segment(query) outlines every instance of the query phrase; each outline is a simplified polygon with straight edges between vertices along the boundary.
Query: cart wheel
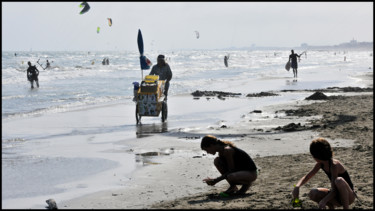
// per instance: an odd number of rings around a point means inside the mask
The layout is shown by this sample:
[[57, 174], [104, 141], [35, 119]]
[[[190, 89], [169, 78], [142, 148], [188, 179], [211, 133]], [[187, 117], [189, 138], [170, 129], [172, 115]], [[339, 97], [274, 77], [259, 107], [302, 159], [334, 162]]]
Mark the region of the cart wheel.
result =
[[136, 115], [136, 123], [139, 124], [141, 120], [141, 116], [139, 114], [138, 107], [138, 103], [136, 106], [135, 117]]
[[161, 116], [162, 122], [165, 122], [167, 118], [168, 114], [168, 112], [167, 103], [164, 101], [163, 100], [162, 107], [162, 114]]

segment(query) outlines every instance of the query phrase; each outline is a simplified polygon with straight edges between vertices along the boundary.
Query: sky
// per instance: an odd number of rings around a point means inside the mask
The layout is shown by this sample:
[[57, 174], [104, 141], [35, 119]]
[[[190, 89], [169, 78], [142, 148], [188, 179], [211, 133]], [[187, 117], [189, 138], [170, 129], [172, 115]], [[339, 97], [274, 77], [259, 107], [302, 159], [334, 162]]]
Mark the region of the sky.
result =
[[[233, 47], [237, 48], [254, 46], [263, 47], [297, 47], [304, 43], [312, 46], [335, 45], [346, 42], [350, 42], [353, 38], [359, 42], [373, 42], [373, 2], [93, 2], [87, 1], [91, 8], [87, 13], [80, 15], [80, 2], [2, 2], [2, 51], [69, 51], [73, 50], [86, 51], [138, 51], [137, 40], [138, 28], [142, 31], [145, 51], [154, 50], [204, 49], [219, 49]], [[112, 18], [113, 26], [109, 27], [107, 18]], [[195, 31], [199, 31], [200, 37], [196, 37]], [[101, 28], [100, 32], [96, 33], [97, 27]]]

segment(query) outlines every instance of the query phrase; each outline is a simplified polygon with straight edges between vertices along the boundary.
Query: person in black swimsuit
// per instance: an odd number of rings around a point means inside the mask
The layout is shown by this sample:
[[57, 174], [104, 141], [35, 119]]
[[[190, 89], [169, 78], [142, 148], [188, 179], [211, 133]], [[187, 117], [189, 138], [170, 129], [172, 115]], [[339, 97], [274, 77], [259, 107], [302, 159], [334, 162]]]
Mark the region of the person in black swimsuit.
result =
[[28, 61], [28, 64], [29, 66], [27, 70], [27, 79], [30, 81], [31, 85], [31, 89], [33, 89], [34, 88], [33, 83], [33, 81], [35, 81], [38, 88], [39, 88], [39, 84], [38, 79], [39, 71], [34, 64], [34, 66], [32, 66], [30, 61]]
[[[244, 151], [234, 146], [233, 142], [219, 140], [214, 136], [208, 135], [203, 137], [201, 143], [201, 149], [206, 151], [208, 153], [214, 155], [218, 152], [219, 156], [214, 159], [214, 164], [218, 170], [222, 175], [214, 179], [208, 177], [202, 181], [212, 186], [221, 181], [222, 180], [226, 179], [230, 186], [224, 193], [229, 194], [245, 194], [251, 185], [253, 181], [257, 180], [257, 168], [255, 164], [249, 155]], [[237, 185], [242, 185], [240, 190], [237, 189]]]
[[331, 189], [323, 188], [316, 188], [311, 190], [308, 195], [310, 199], [318, 203], [320, 209], [324, 209], [327, 205], [331, 209], [338, 207], [343, 206], [344, 209], [348, 209], [350, 204], [354, 202], [356, 195], [354, 191], [354, 187], [349, 175], [347, 171], [341, 163], [337, 160], [333, 158], [333, 153], [330, 144], [323, 138], [319, 138], [312, 141], [310, 145], [310, 152], [317, 163], [316, 163], [314, 167], [309, 173], [302, 177], [296, 185], [293, 191], [292, 190], [293, 199], [297, 198], [299, 194], [299, 188], [304, 184], [310, 179], [321, 169], [325, 172], [329, 179], [331, 183]]
[[289, 61], [291, 61], [291, 66], [293, 70], [294, 76], [295, 77], [297, 78], [297, 70], [298, 68], [297, 57], [300, 58], [300, 55], [294, 53], [294, 50], [291, 50], [291, 54], [292, 53], [289, 57]]

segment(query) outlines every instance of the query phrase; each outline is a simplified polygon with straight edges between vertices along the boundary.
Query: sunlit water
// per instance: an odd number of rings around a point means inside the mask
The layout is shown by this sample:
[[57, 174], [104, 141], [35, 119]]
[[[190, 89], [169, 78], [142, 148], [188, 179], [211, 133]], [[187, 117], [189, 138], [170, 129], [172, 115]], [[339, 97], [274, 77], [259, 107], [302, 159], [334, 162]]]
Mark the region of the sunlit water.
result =
[[[133, 94], [132, 82], [140, 81], [141, 73], [138, 56], [136, 52], [21, 52], [16, 57], [13, 52], [3, 52], [2, 57], [2, 119], [21, 117], [52, 112], [59, 112], [86, 106], [121, 100], [131, 99]], [[168, 61], [173, 71], [173, 77], [170, 90], [170, 95], [175, 95], [192, 92], [196, 90], [218, 90], [222, 91], [231, 90], [238, 90], [246, 93], [287, 88], [295, 89], [306, 88], [319, 88], [348, 82], [348, 78], [369, 70], [372, 66], [372, 57], [370, 51], [337, 52], [331, 51], [315, 51], [307, 52], [307, 56], [302, 55], [299, 65], [299, 79], [305, 81], [293, 87], [287, 87], [287, 84], [271, 84], [269, 88], [253, 86], [251, 90], [240, 87], [243, 81], [271, 77], [292, 77], [292, 72], [285, 71], [284, 67], [290, 52], [270, 51], [177, 51], [175, 52], [160, 52], [168, 56]], [[37, 66], [40, 71], [39, 79], [40, 89], [30, 89], [30, 85], [26, 78], [27, 61], [30, 61]], [[44, 70], [36, 63], [37, 59], [45, 68], [45, 60], [52, 62], [52, 68]], [[223, 57], [230, 53], [229, 68], [224, 67]], [[110, 65], [102, 65], [101, 62], [104, 57], [110, 57]], [[150, 53], [149, 57], [155, 65], [157, 53]], [[319, 78], [321, 84], [317, 84], [313, 80], [324, 74], [325, 78]], [[144, 70], [144, 75], [148, 74], [149, 70]]]

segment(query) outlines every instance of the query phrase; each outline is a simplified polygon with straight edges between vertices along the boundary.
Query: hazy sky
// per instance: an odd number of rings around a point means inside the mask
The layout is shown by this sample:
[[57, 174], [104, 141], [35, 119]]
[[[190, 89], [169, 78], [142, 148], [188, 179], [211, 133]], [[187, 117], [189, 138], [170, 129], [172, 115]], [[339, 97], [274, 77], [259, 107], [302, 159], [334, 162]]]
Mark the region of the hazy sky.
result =
[[[141, 29], [145, 44], [145, 53], [149, 50], [201, 49], [214, 49], [232, 47], [266, 46], [283, 47], [296, 47], [304, 43], [311, 45], [334, 45], [349, 41], [354, 38], [359, 42], [373, 42], [373, 2], [226, 2], [88, 2], [91, 8], [87, 13], [80, 15], [80, 2], [2, 2], [2, 51], [28, 50], [120, 50], [132, 51], [137, 50], [137, 32]], [[113, 22], [112, 28], [108, 26], [107, 18], [112, 18]], [[198, 40], [195, 35], [195, 29], [201, 34]], [[102, 28], [100, 33], [95, 32], [98, 26]]]

